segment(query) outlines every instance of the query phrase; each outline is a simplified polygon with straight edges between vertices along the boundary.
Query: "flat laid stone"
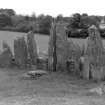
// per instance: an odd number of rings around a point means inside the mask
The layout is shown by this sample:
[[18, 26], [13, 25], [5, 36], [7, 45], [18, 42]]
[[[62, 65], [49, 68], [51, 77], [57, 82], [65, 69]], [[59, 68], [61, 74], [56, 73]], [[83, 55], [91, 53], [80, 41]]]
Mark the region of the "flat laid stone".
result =
[[39, 75], [43, 75], [47, 74], [47, 72], [42, 70], [33, 70], [35, 71], [30, 71], [26, 73], [29, 75], [34, 75], [32, 76], [39, 74]]

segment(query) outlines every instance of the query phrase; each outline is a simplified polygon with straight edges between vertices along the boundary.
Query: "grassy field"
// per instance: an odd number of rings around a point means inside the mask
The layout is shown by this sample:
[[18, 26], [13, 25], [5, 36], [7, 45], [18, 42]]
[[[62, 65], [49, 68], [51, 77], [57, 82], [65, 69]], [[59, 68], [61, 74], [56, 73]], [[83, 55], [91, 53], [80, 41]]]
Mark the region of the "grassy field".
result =
[[[22, 78], [23, 74], [27, 72], [27, 70], [11, 69], [0, 69], [0, 105], [105, 105], [105, 95], [101, 96], [99, 96], [95, 94], [87, 94], [89, 89], [93, 88], [94, 87], [99, 86], [100, 83], [95, 83], [92, 81], [81, 80], [81, 79], [67, 73], [58, 73], [60, 72], [54, 73], [50, 73], [47, 75], [43, 76], [37, 80], [25, 79]], [[20, 33], [8, 32], [0, 31], [0, 42], [1, 44], [2, 40], [7, 40], [8, 43], [11, 47], [13, 49], [12, 47], [13, 41], [16, 37], [23, 35], [25, 35], [24, 33]], [[35, 37], [40, 50], [40, 51], [44, 51], [47, 50], [48, 46], [48, 36], [43, 36], [35, 34], [37, 35]], [[83, 40], [77, 39], [73, 39], [74, 42], [79, 44], [81, 45], [84, 43], [86, 43], [86, 40], [82, 39]]]
[[[4, 31], [0, 31], [0, 48], [2, 51], [2, 42], [3, 40], [7, 42], [10, 46], [13, 53], [13, 45], [14, 39], [18, 38], [17, 37], [25, 36], [28, 34], [24, 33], [14, 32]], [[35, 34], [35, 39], [37, 43], [37, 46], [40, 51], [46, 51], [48, 48], [48, 43], [49, 37], [45, 35], [43, 35]]]
[[[26, 36], [28, 34], [24, 33], [14, 32], [4, 31], [0, 31], [0, 48], [2, 51], [2, 41], [5, 40], [10, 46], [13, 52], [13, 42], [15, 38], [16, 40], [16, 37]], [[49, 36], [45, 35], [35, 34], [35, 39], [37, 43], [37, 48], [38, 46], [39, 51], [47, 51], [48, 50], [48, 46]], [[80, 39], [72, 38], [73, 42], [79, 44], [81, 47], [84, 43], [86, 47], [86, 45], [87, 39]], [[105, 41], [103, 38], [103, 44], [105, 47]]]

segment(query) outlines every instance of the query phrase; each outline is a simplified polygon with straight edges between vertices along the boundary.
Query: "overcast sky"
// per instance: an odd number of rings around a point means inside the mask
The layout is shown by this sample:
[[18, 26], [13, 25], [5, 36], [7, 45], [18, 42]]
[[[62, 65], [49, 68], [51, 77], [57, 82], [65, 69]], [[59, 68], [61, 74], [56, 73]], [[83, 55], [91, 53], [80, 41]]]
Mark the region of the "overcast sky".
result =
[[42, 14], [42, 13], [46, 15], [47, 14], [54, 16], [57, 16], [59, 14], [63, 14], [65, 16], [69, 16], [74, 13], [88, 13], [90, 15], [105, 15], [105, 0], [1, 0], [0, 3], [0, 8], [11, 8], [15, 10], [17, 12], [15, 13], [22, 14], [29, 14], [29, 15], [33, 13], [34, 11], [36, 15]]

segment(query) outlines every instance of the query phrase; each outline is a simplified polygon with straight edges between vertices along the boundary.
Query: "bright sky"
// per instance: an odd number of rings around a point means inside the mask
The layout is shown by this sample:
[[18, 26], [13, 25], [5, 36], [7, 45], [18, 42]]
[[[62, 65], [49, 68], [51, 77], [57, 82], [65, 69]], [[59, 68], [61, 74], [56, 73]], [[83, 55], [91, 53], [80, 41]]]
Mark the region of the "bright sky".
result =
[[17, 12], [15, 13], [22, 14], [29, 14], [29, 15], [33, 13], [34, 11], [36, 15], [38, 15], [44, 13], [46, 15], [48, 14], [53, 16], [57, 16], [59, 14], [63, 14], [63, 16], [69, 16], [74, 13], [88, 13], [90, 15], [105, 15], [105, 2], [104, 2], [105, 0], [1, 0], [0, 3], [0, 8], [11, 8], [15, 10]]

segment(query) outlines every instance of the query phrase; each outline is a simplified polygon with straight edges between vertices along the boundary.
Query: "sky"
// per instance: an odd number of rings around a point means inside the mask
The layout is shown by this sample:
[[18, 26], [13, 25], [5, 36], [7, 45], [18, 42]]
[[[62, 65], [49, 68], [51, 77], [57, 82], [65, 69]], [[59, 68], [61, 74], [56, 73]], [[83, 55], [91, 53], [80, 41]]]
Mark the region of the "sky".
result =
[[104, 16], [105, 14], [105, 0], [1, 0], [0, 3], [0, 8], [6, 8], [13, 9], [15, 10], [17, 14], [30, 15], [34, 12], [36, 15], [43, 14], [47, 15], [48, 14], [53, 16], [57, 16], [58, 14], [62, 14], [64, 16], [69, 16], [73, 14], [74, 13], [88, 13], [90, 15], [100, 15]]

